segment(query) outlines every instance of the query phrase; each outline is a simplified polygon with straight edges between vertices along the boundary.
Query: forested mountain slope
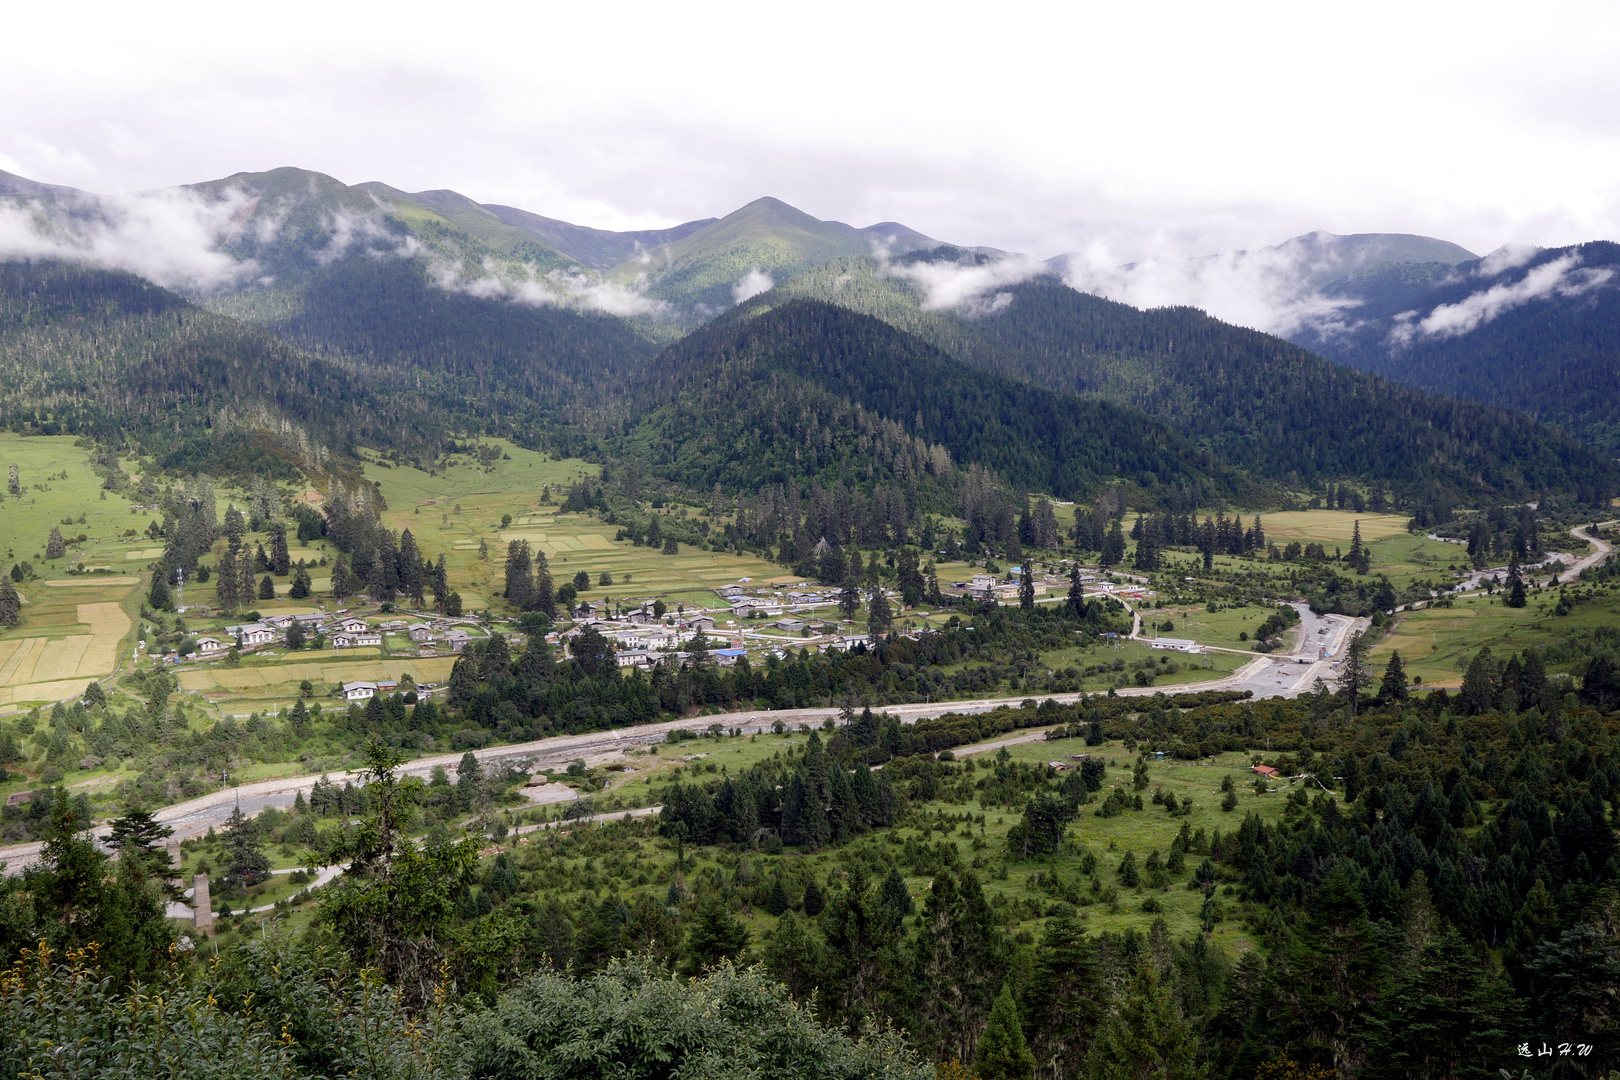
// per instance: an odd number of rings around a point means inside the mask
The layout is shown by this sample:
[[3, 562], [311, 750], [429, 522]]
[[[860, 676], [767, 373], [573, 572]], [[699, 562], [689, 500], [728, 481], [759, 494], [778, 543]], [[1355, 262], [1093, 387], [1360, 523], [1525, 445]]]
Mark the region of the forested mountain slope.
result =
[[372, 374], [310, 354], [256, 328], [204, 310], [133, 275], [63, 264], [0, 263], [0, 423], [14, 430], [87, 434], [129, 451], [153, 454], [169, 468], [226, 471], [261, 470], [277, 476], [292, 467], [319, 468], [330, 453], [347, 453], [356, 443], [413, 450], [436, 441], [439, 423], [429, 402], [411, 396], [381, 392]]
[[715, 322], [666, 350], [635, 385], [626, 403], [631, 415], [647, 412], [627, 441], [666, 474], [702, 491], [713, 485], [748, 488], [807, 475], [827, 487], [842, 481], [861, 483], [880, 471], [911, 482], [942, 471], [929, 447], [941, 446], [956, 463], [979, 463], [1018, 485], [1067, 497], [1087, 494], [1109, 478], [1123, 478], [1154, 499], [1179, 490], [1190, 502], [1233, 493], [1230, 477], [1217, 478], [1187, 442], [1149, 417], [1108, 403], [1056, 393], [962, 363], [927, 343], [872, 317], [816, 301], [795, 300], [753, 317], [741, 314]]
[[[1589, 450], [1515, 412], [1426, 394], [1337, 365], [1279, 338], [1226, 324], [1192, 308], [1142, 310], [1078, 292], [1047, 275], [1000, 290], [997, 303], [981, 314], [923, 310], [924, 294], [909, 281], [873, 262], [850, 259], [827, 264], [754, 301], [760, 309], [790, 295], [810, 295], [865, 312], [915, 333], [967, 363], [1056, 390], [1098, 397], [1142, 410], [1209, 452], [1213, 459], [1292, 486], [1354, 476], [1418, 494], [1434, 485], [1460, 495], [1521, 494], [1547, 489], [1571, 490], [1582, 484], [1614, 485], [1613, 468]], [[941, 257], [961, 257], [944, 248]]]
[[755, 201], [685, 237], [630, 258], [614, 271], [614, 277], [627, 281], [646, 279], [650, 295], [674, 304], [682, 317], [712, 317], [776, 282], [844, 255], [871, 255], [875, 244], [901, 251], [934, 247], [936, 242], [904, 226], [887, 222], [860, 230], [839, 222], [822, 221], [777, 199], [766, 197]]
[[1620, 244], [1597, 242], [1538, 252], [1508, 266], [1493, 257], [1428, 275], [1386, 273], [1338, 285], [1340, 295], [1360, 302], [1344, 314], [1349, 328], [1341, 333], [1302, 332], [1296, 340], [1330, 357], [1423, 389], [1521, 409], [1561, 425], [1610, 457], [1620, 454], [1620, 273]]

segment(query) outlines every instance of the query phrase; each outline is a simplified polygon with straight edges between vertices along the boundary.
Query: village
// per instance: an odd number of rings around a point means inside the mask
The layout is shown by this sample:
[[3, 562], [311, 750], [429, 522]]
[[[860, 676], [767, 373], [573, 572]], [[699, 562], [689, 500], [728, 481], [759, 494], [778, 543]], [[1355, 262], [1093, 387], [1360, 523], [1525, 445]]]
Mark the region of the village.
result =
[[[722, 667], [786, 657], [790, 650], [859, 650], [872, 646], [872, 635], [841, 615], [838, 591], [803, 579], [774, 579], [761, 583], [747, 576], [713, 588], [715, 607], [678, 602], [671, 608], [659, 597], [580, 600], [543, 636], [563, 660], [572, 656], [577, 638], [589, 630], [609, 642], [619, 668], [649, 670], [661, 663], [687, 664], [698, 652]], [[471, 643], [501, 632], [515, 649], [523, 646], [528, 626], [483, 612], [455, 616], [399, 610], [392, 603], [371, 609], [350, 606], [328, 611], [318, 604], [316, 611], [270, 614], [203, 632], [166, 652], [162, 660], [173, 668], [241, 664], [244, 660], [271, 661], [314, 653], [377, 657], [378, 675], [335, 683], [325, 691], [352, 703], [405, 688], [422, 696], [443, 688], [443, 682], [379, 673], [400, 661], [454, 658]], [[942, 594], [984, 603], [1019, 604], [1022, 568], [1014, 565], [1004, 573], [982, 573], [941, 587]], [[1087, 595], [1140, 600], [1151, 594], [1144, 586], [1102, 579], [1101, 571], [1082, 568], [1078, 577]], [[1070, 579], [1048, 574], [1034, 577], [1033, 592], [1036, 603], [1062, 602]], [[904, 609], [891, 633], [914, 638], [931, 626], [929, 610]], [[1188, 652], [1202, 651], [1194, 642], [1166, 638], [1153, 641], [1153, 647]], [[210, 609], [190, 606], [185, 613], [206, 618]], [[885, 596], [900, 610], [900, 594], [886, 589]]]

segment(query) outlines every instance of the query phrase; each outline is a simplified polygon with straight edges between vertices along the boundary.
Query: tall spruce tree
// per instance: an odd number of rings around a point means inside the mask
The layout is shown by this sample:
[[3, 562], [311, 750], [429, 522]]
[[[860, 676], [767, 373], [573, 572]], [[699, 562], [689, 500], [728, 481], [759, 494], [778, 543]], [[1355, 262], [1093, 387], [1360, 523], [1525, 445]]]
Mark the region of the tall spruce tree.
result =
[[270, 572], [277, 576], [285, 576], [290, 573], [291, 565], [287, 536], [287, 527], [285, 522], [278, 521], [271, 526]]
[[21, 599], [9, 576], [0, 575], [0, 626], [7, 627], [14, 627], [20, 622], [21, 606]]
[[1404, 702], [1408, 700], [1409, 694], [1407, 684], [1407, 677], [1399, 651], [1392, 652], [1381, 681], [1378, 696], [1379, 702]]
[[1170, 992], [1150, 957], [1139, 957], [1122, 1001], [1100, 1028], [1089, 1055], [1089, 1076], [1095, 1080], [1138, 1080], [1147, 1076], [1160, 1080], [1203, 1080], [1204, 1070], [1197, 1060], [1198, 1040], [1191, 1026], [1180, 1014]]
[[1004, 983], [991, 1008], [987, 1024], [976, 1048], [975, 1074], [982, 1080], [1033, 1080], [1037, 1063], [1027, 1044], [1011, 989]]
[[1124, 556], [1125, 540], [1121, 524], [1116, 520], [1104, 539], [1099, 561], [1101, 566], [1110, 567], [1118, 564]]
[[153, 571], [147, 597], [148, 606], [157, 611], [170, 611], [173, 607], [172, 595], [168, 583], [168, 577], [171, 572], [167, 564], [160, 562]]
[[527, 540], [514, 540], [509, 542], [504, 572], [505, 578], [503, 596], [513, 607], [522, 610], [528, 606], [533, 588], [531, 557]]
[[59, 527], [53, 526], [50, 532], [45, 549], [45, 559], [50, 560], [61, 559], [65, 554], [65, 541]]

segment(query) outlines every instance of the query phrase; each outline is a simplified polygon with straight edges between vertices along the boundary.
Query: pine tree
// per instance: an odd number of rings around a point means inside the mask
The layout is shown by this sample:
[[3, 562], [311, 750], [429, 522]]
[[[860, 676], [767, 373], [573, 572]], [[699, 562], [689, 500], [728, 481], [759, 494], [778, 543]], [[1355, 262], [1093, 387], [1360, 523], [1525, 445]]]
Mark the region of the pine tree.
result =
[[504, 573], [505, 583], [502, 596], [514, 607], [521, 610], [528, 605], [533, 586], [531, 577], [532, 567], [528, 541], [513, 540], [509, 542]]
[[409, 528], [401, 532], [399, 553], [400, 587], [415, 608], [423, 607], [425, 586], [424, 559]]
[[172, 611], [173, 602], [167, 579], [170, 571], [166, 564], [161, 564], [153, 571], [147, 599], [147, 603], [154, 611]]
[[1381, 681], [1378, 698], [1382, 702], [1405, 702], [1408, 698], [1407, 678], [1399, 651], [1393, 651]]
[[871, 588], [868, 597], [868, 617], [867, 628], [869, 633], [876, 636], [887, 632], [892, 624], [892, 613], [890, 603], [881, 586], [877, 585]]
[[555, 661], [542, 633], [533, 633], [529, 637], [525, 648], [516, 665], [515, 673], [531, 694], [543, 691], [555, 679]]
[[253, 574], [256, 575], [269, 572], [271, 568], [271, 563], [262, 543], [258, 543], [253, 556]]
[[367, 593], [378, 604], [392, 602], [397, 594], [394, 575], [388, 561], [379, 557], [374, 561], [370, 578], [367, 584]]
[[1027, 560], [1021, 569], [1019, 595], [1020, 599], [1020, 609], [1025, 610], [1032, 610], [1034, 606], [1034, 590], [1033, 571]]
[[1510, 559], [1507, 577], [1508, 594], [1504, 601], [1505, 605], [1512, 608], [1524, 608], [1527, 602], [1526, 588], [1516, 553]]
[[288, 595], [291, 599], [305, 599], [312, 595], [312, 580], [306, 568], [301, 564], [295, 568]]
[[1010, 988], [1004, 984], [991, 1009], [988, 1022], [977, 1046], [975, 1073], [981, 1080], [1033, 1080], [1037, 1063], [1027, 1044]]
[[448, 703], [455, 707], [462, 707], [471, 702], [477, 691], [478, 678], [475, 659], [464, 652], [454, 663], [448, 683]]
[[233, 549], [239, 545], [245, 529], [244, 519], [240, 510], [233, 503], [228, 506], [225, 516], [223, 530]]
[[1205, 1072], [1196, 1061], [1198, 1041], [1190, 1025], [1180, 1016], [1169, 991], [1148, 957], [1140, 957], [1123, 999], [1099, 1029], [1097, 1038], [1090, 1048], [1090, 1076], [1096, 1080], [1135, 1080], [1149, 1076], [1159, 1080], [1201, 1080]]
[[1348, 697], [1350, 716], [1355, 717], [1358, 711], [1360, 694], [1366, 687], [1369, 678], [1366, 659], [1371, 646], [1362, 633], [1358, 632], [1352, 635], [1346, 646], [1338, 684]]
[[330, 580], [332, 597], [338, 599], [348, 598], [354, 594], [355, 586], [351, 573], [349, 560], [347, 554], [340, 554], [334, 564]]
[[285, 576], [290, 572], [291, 564], [288, 546], [286, 523], [277, 521], [271, 528], [270, 571], [277, 576]]
[[216, 600], [223, 611], [234, 611], [239, 605], [239, 584], [237, 574], [239, 544], [233, 542], [221, 559], [216, 578]]
[[682, 959], [677, 971], [688, 977], [698, 976], [706, 969], [717, 965], [724, 959], [739, 960], [746, 951], [749, 939], [747, 927], [728, 911], [723, 900], [717, 892], [708, 892], [699, 903], [682, 949]]
[[806, 886], [803, 902], [804, 913], [812, 918], [821, 914], [825, 908], [826, 902], [824, 893], [816, 881], [812, 878]]
[[224, 826], [224, 849], [225, 883], [245, 888], [267, 877], [272, 866], [262, 850], [263, 841], [257, 824], [243, 815], [238, 804]]
[[[840, 591], [838, 601], [838, 606], [846, 619], [852, 619], [860, 604], [860, 590], [858, 577], [852, 570], [848, 570]], [[858, 559], [858, 552], [854, 555]]]
[[1457, 699], [1465, 714], [1476, 715], [1496, 709], [1500, 692], [1498, 666], [1488, 646], [1480, 650], [1465, 671], [1462, 686]]
[[434, 563], [431, 576], [431, 588], [434, 599], [434, 607], [441, 612], [445, 610], [445, 603], [449, 593], [449, 589], [447, 581], [447, 568], [445, 555], [441, 553]]
[[266, 575], [260, 582], [257, 595], [260, 600], [274, 600], [276, 595], [274, 582], [272, 576]]
[[21, 603], [20, 597], [10, 578], [6, 576], [0, 575], [0, 626], [7, 627], [14, 627], [20, 623]]
[[898, 580], [902, 596], [902, 603], [908, 607], [913, 606], [920, 602], [923, 596], [925, 583], [918, 567], [918, 556], [915, 550], [908, 547], [902, 549], [897, 559]]
[[65, 542], [59, 527], [53, 526], [49, 535], [45, 550], [45, 559], [52, 560], [62, 558], [65, 554]]
[[1116, 520], [1111, 529], [1105, 537], [1099, 562], [1101, 566], [1106, 567], [1117, 565], [1123, 557], [1125, 548], [1125, 540], [1121, 524]]
[[554, 582], [549, 570], [548, 563], [543, 551], [536, 549], [533, 556], [534, 566], [534, 583], [530, 598], [530, 608], [541, 613], [549, 619], [556, 618], [556, 599]]
[[1352, 563], [1359, 564], [1363, 550], [1363, 544], [1359, 524], [1359, 518], [1354, 523], [1352, 541], [1347, 560]]
[[142, 885], [155, 885], [167, 901], [181, 901], [183, 896], [164, 843], [174, 830], [155, 821], [149, 812], [137, 808], [128, 811], [112, 823], [107, 845], [119, 853], [119, 872], [131, 871]]
[[235, 569], [236, 573], [237, 591], [239, 603], [251, 599], [254, 578], [253, 565], [253, 557], [251, 552], [245, 545], [237, 549], [237, 556]]

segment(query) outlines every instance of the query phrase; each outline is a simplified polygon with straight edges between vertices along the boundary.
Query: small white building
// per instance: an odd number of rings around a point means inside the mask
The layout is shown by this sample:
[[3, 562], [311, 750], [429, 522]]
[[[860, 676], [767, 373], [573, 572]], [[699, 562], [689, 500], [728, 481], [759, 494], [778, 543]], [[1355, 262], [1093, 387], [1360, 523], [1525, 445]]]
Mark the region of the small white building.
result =
[[358, 633], [340, 632], [332, 636], [333, 648], [343, 648], [369, 646], [382, 646], [382, 635], [380, 631], [368, 630]]
[[1195, 641], [1185, 639], [1165, 638], [1156, 638], [1151, 640], [1150, 644], [1152, 648], [1187, 653], [1201, 653], [1205, 650]]
[[225, 632], [239, 640], [242, 646], [247, 647], [269, 644], [277, 639], [277, 633], [273, 628], [262, 623], [253, 623], [227, 627]]
[[352, 702], [365, 700], [374, 697], [378, 691], [377, 683], [364, 681], [357, 681], [343, 684], [342, 692], [345, 699]]
[[196, 643], [198, 652], [203, 655], [207, 655], [227, 650], [230, 646], [218, 638], [212, 637], [198, 638]]
[[359, 618], [352, 617], [341, 620], [340, 629], [344, 632], [351, 634], [361, 633], [370, 629], [369, 624], [364, 620]]

